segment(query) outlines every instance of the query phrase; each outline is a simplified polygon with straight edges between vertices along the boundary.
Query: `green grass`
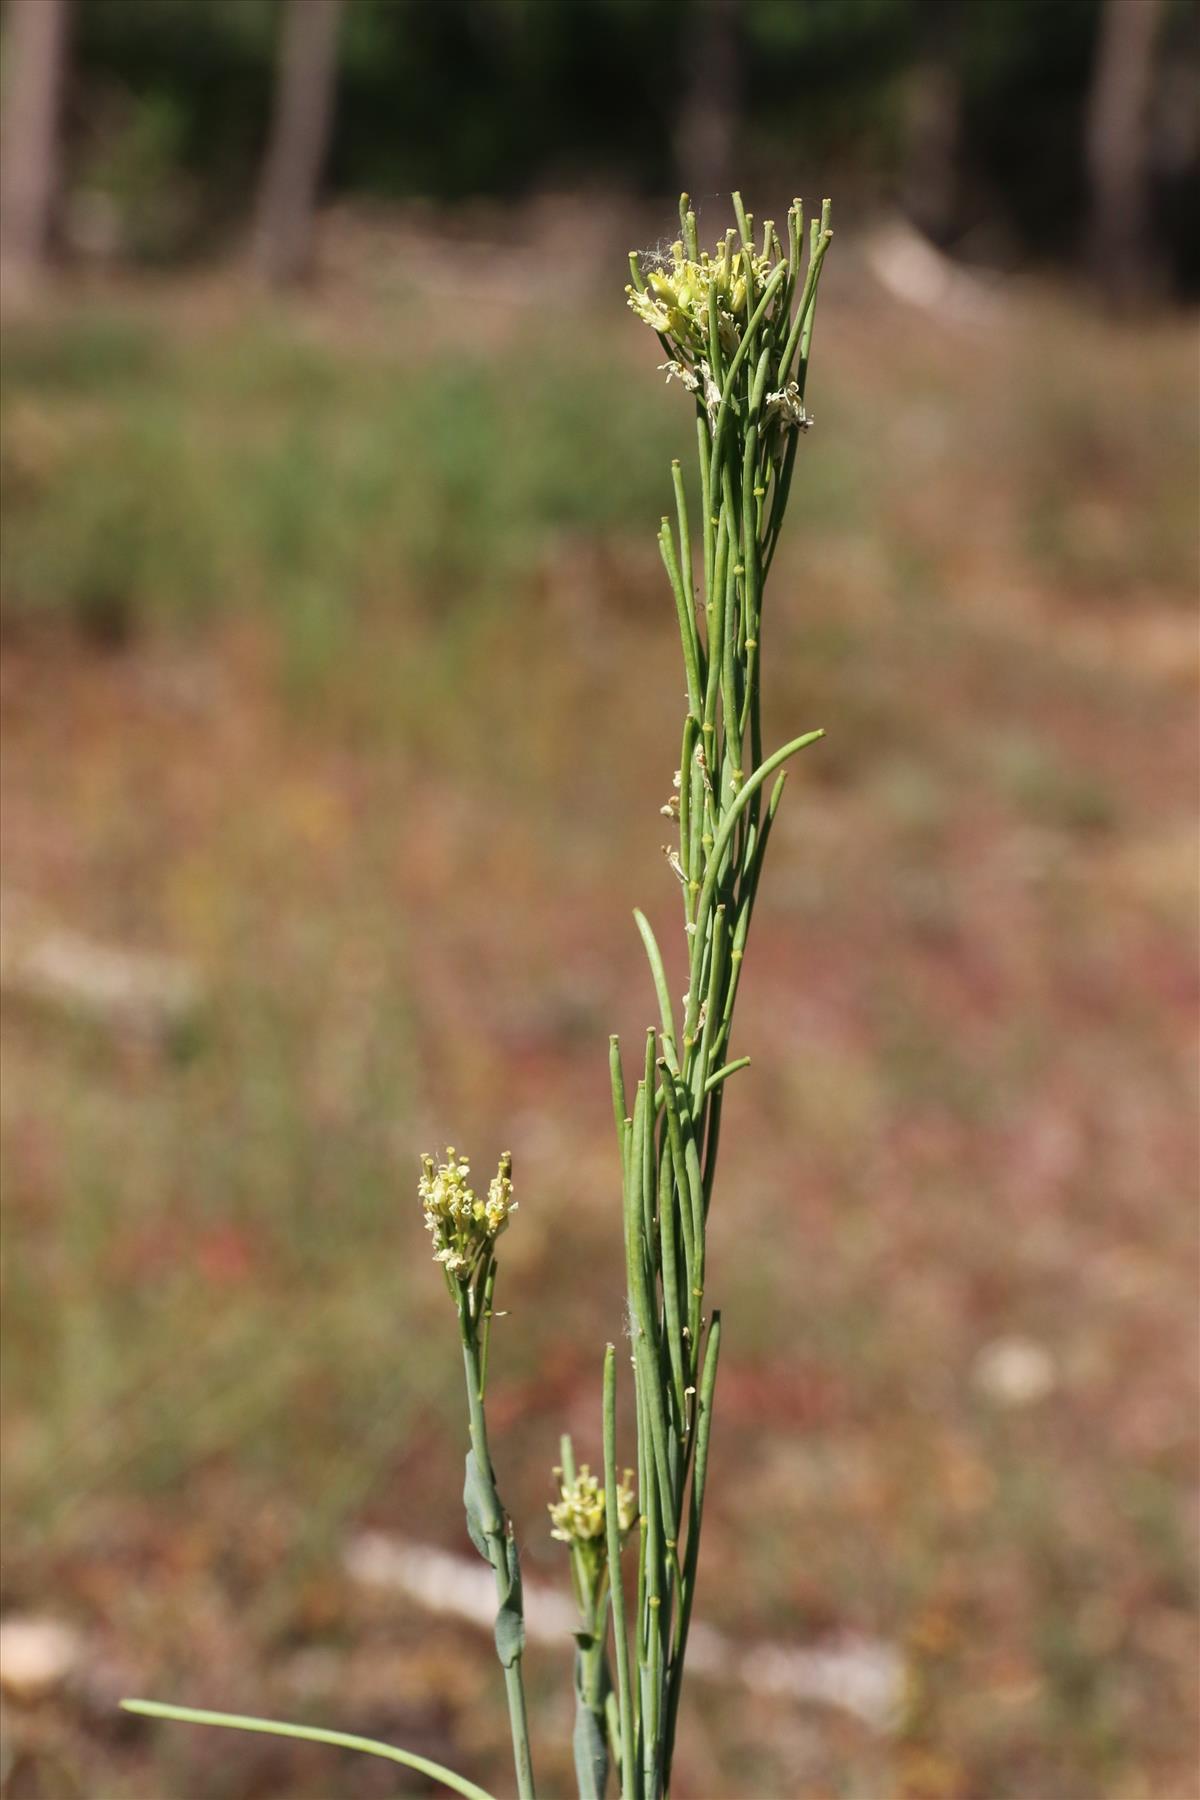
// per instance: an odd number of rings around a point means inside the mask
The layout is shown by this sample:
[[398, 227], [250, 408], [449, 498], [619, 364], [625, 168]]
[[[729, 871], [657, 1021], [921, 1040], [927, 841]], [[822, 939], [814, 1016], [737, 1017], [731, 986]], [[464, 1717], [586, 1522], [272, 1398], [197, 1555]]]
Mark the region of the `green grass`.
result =
[[189, 625], [248, 607], [277, 622], [302, 659], [337, 653], [344, 630], [367, 609], [395, 604], [397, 583], [418, 584], [441, 617], [530, 576], [553, 533], [597, 534], [654, 520], [654, 473], [670, 453], [672, 422], [667, 408], [648, 405], [631, 372], [616, 383], [604, 358], [560, 331], [536, 350], [523, 337], [494, 359], [446, 345], [426, 359], [398, 350], [344, 358], [281, 335], [262, 320], [216, 342], [168, 339], [160, 329], [85, 316], [54, 327], [19, 325], [5, 336], [3, 475], [8, 518], [2, 572], [8, 618], [67, 615], [85, 624], [125, 631], [145, 625]]

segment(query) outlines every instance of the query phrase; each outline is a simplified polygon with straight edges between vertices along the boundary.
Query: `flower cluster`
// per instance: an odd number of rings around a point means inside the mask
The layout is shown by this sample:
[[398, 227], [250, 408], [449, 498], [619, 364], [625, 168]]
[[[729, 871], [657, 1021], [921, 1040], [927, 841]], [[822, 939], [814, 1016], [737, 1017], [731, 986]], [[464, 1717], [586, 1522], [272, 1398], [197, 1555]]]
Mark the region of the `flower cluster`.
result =
[[[739, 229], [728, 231], [711, 255], [697, 246], [694, 217], [684, 198], [680, 216], [685, 232], [666, 256], [630, 253], [632, 281], [626, 288], [630, 309], [656, 332], [669, 355], [660, 368], [695, 397], [715, 441], [719, 417], [726, 404], [735, 416], [754, 403], [766, 460], [759, 475], [781, 462], [786, 445], [813, 423], [803, 404], [803, 373], [793, 377], [804, 321], [810, 319], [817, 272], [829, 240], [827, 205], [811, 226], [809, 276], [801, 282], [803, 225], [801, 202], [794, 200], [787, 217], [787, 254], [772, 221], [763, 225], [760, 251], [750, 239], [751, 218], [738, 207]], [[740, 355], [744, 361], [739, 382], [732, 386], [732, 370]], [[756, 337], [752, 355], [745, 339], [753, 319]], [[795, 314], [798, 298], [803, 316]]]
[[[551, 1536], [573, 1546], [588, 1546], [604, 1542], [606, 1527], [606, 1491], [591, 1473], [588, 1464], [581, 1464], [574, 1481], [563, 1482], [561, 1469], [554, 1470], [558, 1480], [560, 1500], [548, 1505], [553, 1527]], [[616, 1496], [618, 1524], [622, 1538], [628, 1534], [636, 1518], [636, 1498], [633, 1486], [633, 1470], [627, 1469], [617, 1487]]]
[[694, 364], [706, 375], [710, 328], [710, 305], [714, 299], [717, 331], [722, 352], [728, 356], [737, 349], [746, 320], [756, 305], [775, 265], [771, 259], [734, 246], [733, 233], [728, 234], [713, 256], [701, 251], [698, 262], [687, 257], [682, 240], [672, 246], [670, 262], [646, 273], [644, 290], [627, 286], [628, 302], [635, 314], [673, 344], [680, 359], [679, 367], [667, 369], [681, 377], [689, 387], [697, 385]]
[[424, 1210], [425, 1226], [434, 1239], [434, 1260], [443, 1264], [448, 1273], [466, 1281], [506, 1226], [510, 1213], [517, 1209], [511, 1177], [511, 1155], [507, 1152], [501, 1157], [496, 1175], [490, 1182], [486, 1199], [479, 1199], [469, 1182], [470, 1163], [452, 1147], [446, 1148], [446, 1160], [436, 1166], [433, 1156], [423, 1155], [418, 1191]]

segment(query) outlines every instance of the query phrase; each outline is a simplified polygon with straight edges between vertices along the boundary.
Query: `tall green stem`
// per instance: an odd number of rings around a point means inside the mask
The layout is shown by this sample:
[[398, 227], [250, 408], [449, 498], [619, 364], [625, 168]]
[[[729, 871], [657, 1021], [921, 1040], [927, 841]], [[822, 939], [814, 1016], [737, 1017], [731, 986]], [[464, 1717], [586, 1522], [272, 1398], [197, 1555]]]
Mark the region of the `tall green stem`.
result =
[[[460, 1289], [459, 1316], [468, 1402], [471, 1451], [482, 1480], [482, 1531], [495, 1577], [499, 1607], [503, 1610], [510, 1601], [515, 1557], [511, 1529], [499, 1500], [488, 1443], [483, 1396], [483, 1371], [478, 1320], [471, 1316], [467, 1292]], [[519, 1800], [533, 1800], [535, 1796], [520, 1648], [507, 1660], [502, 1657]]]
[[[643, 1553], [633, 1634], [641, 1677], [632, 1692], [619, 1694], [623, 1742], [637, 1745], [637, 1760], [623, 1759], [623, 1800], [656, 1800], [668, 1791], [697, 1576], [720, 1331], [718, 1314], [705, 1321], [705, 1229], [715, 1176], [726, 1077], [749, 1060], [730, 1056], [733, 1014], [765, 850], [782, 791], [784, 763], [823, 734], [808, 731], [766, 755], [761, 732], [761, 677], [765, 586], [777, 545], [801, 436], [810, 423], [803, 404], [818, 279], [831, 236], [827, 202], [811, 229], [803, 278], [804, 224], [798, 200], [787, 212], [787, 256], [771, 221], [763, 222], [758, 254], [751, 216], [734, 195], [736, 225], [711, 257], [698, 253], [695, 220], [685, 195], [681, 202], [681, 237], [669, 260], [629, 290], [631, 308], [654, 329], [697, 408], [701, 556], [693, 557], [686, 489], [678, 464], [672, 464], [676, 530], [663, 518], [659, 544], [678, 618], [687, 689], [677, 810], [688, 982], [679, 1030], [659, 945], [645, 915], [635, 914], [651, 968], [661, 1021], [627, 1125], [619, 1048], [612, 1049], [614, 1107], [624, 1151], [624, 1214], [636, 1396]], [[692, 591], [696, 567], [703, 571], [703, 606]]]

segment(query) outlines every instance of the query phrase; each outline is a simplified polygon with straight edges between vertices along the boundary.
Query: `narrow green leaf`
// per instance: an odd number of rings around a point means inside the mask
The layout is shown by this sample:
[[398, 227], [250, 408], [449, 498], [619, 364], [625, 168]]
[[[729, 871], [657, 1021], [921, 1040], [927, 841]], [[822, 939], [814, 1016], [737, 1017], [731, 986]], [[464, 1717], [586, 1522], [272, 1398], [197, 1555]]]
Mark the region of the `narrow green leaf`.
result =
[[136, 1699], [120, 1701], [121, 1709], [135, 1715], [175, 1722], [204, 1725], [301, 1740], [334, 1747], [353, 1750], [402, 1764], [417, 1771], [470, 1800], [494, 1800], [487, 1791], [436, 1762], [379, 1741], [340, 1732], [241, 1715], [227, 1714]]

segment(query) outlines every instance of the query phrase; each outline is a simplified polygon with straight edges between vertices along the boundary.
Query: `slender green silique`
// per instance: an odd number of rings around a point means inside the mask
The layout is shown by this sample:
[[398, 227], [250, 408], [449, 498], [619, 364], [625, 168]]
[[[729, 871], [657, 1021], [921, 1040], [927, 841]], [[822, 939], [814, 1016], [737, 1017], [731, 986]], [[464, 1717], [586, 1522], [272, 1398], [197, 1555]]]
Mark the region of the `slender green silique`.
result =
[[[621, 1800], [632, 1800], [635, 1793], [634, 1764], [636, 1742], [624, 1592], [620, 1571], [621, 1540], [616, 1509], [605, 1506], [606, 1542], [610, 1570], [612, 1574], [610, 1599], [617, 1674], [617, 1696], [620, 1748], [619, 1755]], [[604, 1485], [606, 1495], [617, 1492], [616, 1419], [616, 1353], [613, 1344], [606, 1346], [604, 1362], [602, 1418]]]
[[[808, 729], [765, 751], [761, 703], [769, 618], [767, 588], [810, 419], [805, 403], [819, 280], [832, 236], [828, 201], [806, 227], [800, 201], [792, 202], [783, 236], [768, 218], [759, 227], [734, 194], [734, 221], [710, 253], [700, 248], [695, 212], [682, 195], [679, 238], [666, 257], [630, 255], [629, 307], [656, 335], [668, 380], [677, 381], [695, 406], [696, 468], [690, 483], [678, 459], [670, 464], [671, 510], [662, 515], [657, 540], [680, 637], [686, 698], [674, 788], [663, 810], [677, 831], [666, 857], [680, 893], [680, 945], [635, 909], [657, 1011], [627, 1083], [618, 1037], [609, 1039], [609, 1077], [619, 1162], [626, 1287], [625, 1339], [633, 1377], [631, 1469], [618, 1468], [618, 1351], [605, 1349], [601, 1417], [601, 1480], [562, 1437], [551, 1534], [567, 1545], [575, 1607], [573, 1757], [580, 1800], [602, 1800], [614, 1779], [622, 1800], [669, 1800], [698, 1578], [721, 1335], [720, 1313], [708, 1307], [707, 1219], [715, 1197], [724, 1104], [750, 1056], [732, 1054], [734, 1016], [766, 854], [792, 760], [823, 735]], [[525, 1640], [521, 1576], [514, 1526], [500, 1500], [487, 1430], [486, 1394], [500, 1239], [517, 1207], [507, 1152], [486, 1190], [476, 1191], [467, 1158], [449, 1147], [442, 1162], [424, 1155], [418, 1193], [457, 1318], [466, 1384], [468, 1440], [463, 1498], [469, 1539], [493, 1570], [497, 1607], [494, 1635], [508, 1702], [518, 1800], [536, 1796], [522, 1671]], [[261, 1731], [360, 1751], [410, 1766], [470, 1800], [491, 1799], [467, 1779], [408, 1752], [338, 1732], [142, 1702], [124, 1703], [147, 1716]]]

